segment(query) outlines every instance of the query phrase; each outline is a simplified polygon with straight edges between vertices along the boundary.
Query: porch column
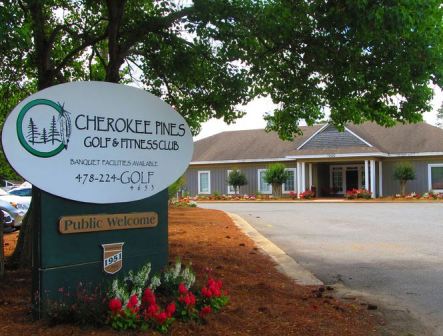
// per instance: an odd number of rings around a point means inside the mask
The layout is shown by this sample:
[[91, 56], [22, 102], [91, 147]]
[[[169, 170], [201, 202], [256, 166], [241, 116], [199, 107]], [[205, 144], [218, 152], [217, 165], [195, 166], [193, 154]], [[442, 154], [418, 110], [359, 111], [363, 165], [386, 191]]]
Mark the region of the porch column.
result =
[[301, 162], [301, 168], [302, 166], [301, 173], [301, 192], [304, 192], [306, 189], [306, 164], [305, 162]]
[[368, 190], [369, 190], [369, 169], [368, 160], [365, 160], [365, 189]]
[[300, 193], [301, 185], [300, 187], [301, 181], [301, 177], [300, 179], [301, 171], [301, 166], [300, 162], [297, 161], [296, 178], [297, 187], [296, 185], [297, 194], [297, 198], [300, 198]]
[[383, 191], [382, 187], [383, 183], [382, 166], [382, 160], [378, 161], [379, 171], [379, 183], [378, 196], [381, 197], [383, 196]]
[[371, 188], [370, 190], [372, 194], [372, 198], [375, 198], [376, 196], [376, 183], [375, 179], [376, 175], [375, 168], [375, 160], [370, 160], [370, 184]]
[[312, 168], [312, 163], [309, 163], [309, 185], [308, 187], [310, 190], [313, 184]]

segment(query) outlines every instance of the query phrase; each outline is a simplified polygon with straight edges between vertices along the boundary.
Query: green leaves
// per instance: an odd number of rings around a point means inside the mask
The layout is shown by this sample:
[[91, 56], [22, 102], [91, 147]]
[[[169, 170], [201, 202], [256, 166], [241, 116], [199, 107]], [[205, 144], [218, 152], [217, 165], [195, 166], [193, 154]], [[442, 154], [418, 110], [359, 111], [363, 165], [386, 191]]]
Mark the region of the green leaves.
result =
[[[299, 124], [305, 122], [310, 125], [323, 118], [326, 110], [330, 111], [331, 121], [340, 128], [348, 122], [360, 123], [369, 119], [387, 127], [397, 122], [419, 122], [424, 112], [429, 111], [432, 94], [429, 83], [443, 87], [443, 33], [441, 0], [420, 1], [412, 0], [393, 1], [341, 0], [337, 1], [241, 0], [197, 0], [185, 2], [142, 0], [97, 2], [88, 0], [74, 1], [15, 1], [0, 4], [0, 45], [0, 85], [19, 88], [14, 95], [23, 87], [35, 89], [73, 80], [103, 80], [133, 83], [161, 97], [176, 108], [186, 119], [194, 133], [198, 133], [202, 123], [212, 118], [222, 119], [229, 124], [245, 114], [238, 108], [258, 96], [269, 95], [279, 107], [266, 116], [267, 131], [276, 131], [284, 140], [300, 133]], [[8, 98], [6, 106], [17, 100]]]
[[[268, 124], [267, 129], [277, 131], [282, 138], [289, 139], [298, 132], [298, 124], [303, 120], [309, 125], [322, 116], [322, 109], [326, 107], [330, 110], [332, 120], [339, 128], [349, 122], [359, 123], [370, 120], [386, 126], [394, 125], [395, 121], [408, 122], [420, 122], [422, 113], [430, 110], [429, 103], [433, 93], [429, 86], [430, 81], [441, 86], [441, 76], [443, 68], [442, 9], [439, 1], [402, 1], [398, 2], [376, 1], [342, 1], [333, 2], [313, 2], [309, 4], [289, 1], [272, 1], [257, 21], [261, 50], [254, 54], [251, 50], [247, 53], [255, 81], [280, 106], [274, 113], [266, 117]], [[288, 19], [288, 11], [294, 19]], [[273, 24], [266, 20], [272, 17]], [[274, 29], [278, 22], [283, 23]]]
[[403, 181], [414, 180], [416, 177], [415, 171], [411, 163], [407, 162], [402, 162], [397, 164], [394, 168], [394, 172], [393, 176], [396, 180]]
[[289, 172], [286, 170], [286, 166], [284, 164], [280, 163], [276, 163], [268, 166], [268, 167], [264, 174], [264, 179], [266, 183], [271, 184], [281, 184], [285, 183], [289, 176]]

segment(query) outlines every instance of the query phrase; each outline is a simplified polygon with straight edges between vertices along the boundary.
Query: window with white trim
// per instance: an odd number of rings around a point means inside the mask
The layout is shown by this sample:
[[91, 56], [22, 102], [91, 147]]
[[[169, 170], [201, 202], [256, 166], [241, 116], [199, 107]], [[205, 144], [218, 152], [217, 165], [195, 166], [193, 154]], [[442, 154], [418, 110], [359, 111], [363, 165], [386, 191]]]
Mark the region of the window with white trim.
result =
[[198, 194], [210, 194], [211, 192], [210, 173], [210, 171], [198, 171]]
[[344, 179], [343, 177], [344, 169], [341, 165], [340, 167], [330, 167], [332, 168], [331, 173], [331, 184], [332, 192], [340, 194], [342, 194], [344, 191], [343, 185]]
[[437, 164], [428, 164], [428, 189], [434, 191], [439, 192], [443, 192], [443, 163], [439, 163]]
[[288, 168], [286, 169], [285, 169], [289, 174], [288, 178], [284, 184], [283, 183], [282, 189], [283, 193], [295, 192], [296, 190], [296, 168]]
[[266, 169], [258, 169], [258, 192], [262, 193], [263, 194], [271, 194], [272, 192], [272, 188], [271, 184], [266, 183], [264, 179], [264, 176]]
[[[235, 190], [234, 187], [227, 182], [227, 193], [230, 194], [235, 194]], [[227, 181], [229, 181], [229, 174], [234, 170], [227, 170]]]

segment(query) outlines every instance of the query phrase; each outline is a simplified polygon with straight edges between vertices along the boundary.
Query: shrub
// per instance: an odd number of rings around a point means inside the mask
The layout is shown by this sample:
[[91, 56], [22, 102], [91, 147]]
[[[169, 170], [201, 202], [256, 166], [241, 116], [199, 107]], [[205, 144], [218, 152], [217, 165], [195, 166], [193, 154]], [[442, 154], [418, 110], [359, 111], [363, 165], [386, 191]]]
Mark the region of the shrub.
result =
[[177, 193], [185, 184], [186, 183], [185, 178], [186, 177], [182, 176], [181, 177], [168, 187], [168, 196], [170, 201], [174, 198], [176, 197]]
[[273, 195], [277, 197], [281, 197], [282, 193], [282, 184], [285, 183], [289, 176], [289, 172], [286, 170], [286, 166], [281, 163], [276, 163], [268, 166], [268, 167], [264, 174], [264, 178], [265, 182], [272, 185], [272, 189]]
[[405, 194], [407, 181], [416, 179], [415, 171], [411, 164], [408, 162], [403, 162], [398, 164], [394, 167], [394, 179], [399, 180], [400, 186], [400, 193], [403, 197]]
[[239, 187], [247, 184], [247, 179], [244, 173], [239, 170], [235, 169], [237, 170], [233, 170], [229, 173], [227, 183], [232, 186], [234, 187], [235, 193], [236, 195], [239, 191]]
[[106, 295], [100, 286], [93, 288], [80, 282], [74, 292], [64, 288], [59, 288], [57, 294], [59, 298], [48, 300], [47, 318], [51, 324], [64, 324], [66, 323], [79, 325], [83, 326], [88, 325], [96, 327], [104, 326], [106, 313]]

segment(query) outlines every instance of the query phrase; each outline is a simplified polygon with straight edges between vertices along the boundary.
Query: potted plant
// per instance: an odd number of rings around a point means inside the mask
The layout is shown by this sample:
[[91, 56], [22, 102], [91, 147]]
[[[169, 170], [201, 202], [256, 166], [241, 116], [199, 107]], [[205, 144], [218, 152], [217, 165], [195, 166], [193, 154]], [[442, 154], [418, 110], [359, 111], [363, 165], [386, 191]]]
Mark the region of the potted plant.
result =
[[282, 197], [282, 184], [285, 183], [289, 176], [289, 172], [286, 170], [286, 166], [281, 163], [276, 163], [268, 166], [268, 167], [264, 174], [264, 178], [265, 182], [272, 185], [272, 190], [273, 196], [278, 197]]
[[235, 169], [230, 172], [228, 176], [228, 181], [227, 181], [229, 185], [233, 186], [235, 194], [237, 195], [239, 191], [239, 187], [247, 184], [247, 180], [245, 174], [239, 170]]
[[398, 164], [397, 164], [394, 169], [394, 179], [399, 180], [400, 186], [400, 192], [401, 196], [404, 196], [406, 191], [406, 183], [410, 180], [414, 180], [416, 177], [415, 171], [411, 164], [407, 162], [403, 162]]

